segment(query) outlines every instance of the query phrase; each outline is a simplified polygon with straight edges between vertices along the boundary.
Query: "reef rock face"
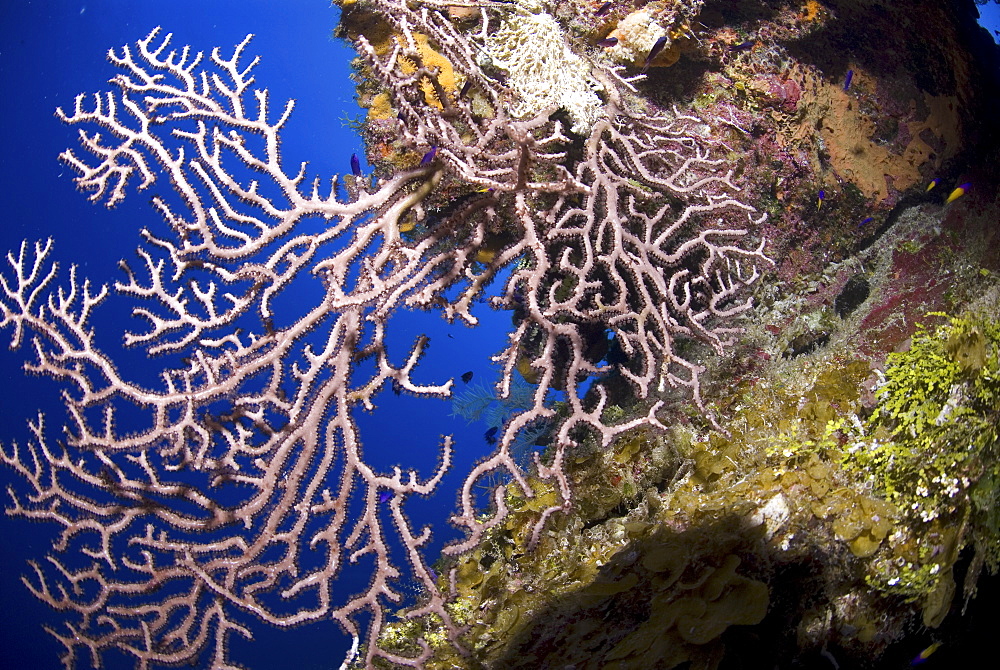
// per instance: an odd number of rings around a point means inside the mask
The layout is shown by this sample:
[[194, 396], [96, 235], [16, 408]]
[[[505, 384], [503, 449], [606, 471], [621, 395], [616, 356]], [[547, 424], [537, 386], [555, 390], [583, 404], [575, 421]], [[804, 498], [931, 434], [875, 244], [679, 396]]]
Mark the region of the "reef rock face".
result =
[[[977, 620], [962, 620], [965, 605], [975, 614], [977, 579], [1000, 568], [1000, 320], [1000, 159], [1000, 56], [970, 0], [887, 3], [852, 0], [614, 3], [555, 1], [482, 10], [504, 20], [487, 22], [485, 41], [494, 55], [490, 77], [499, 81], [519, 53], [502, 39], [535, 23], [566, 40], [552, 47], [572, 73], [576, 94], [572, 105], [546, 98], [537, 105], [561, 105], [575, 131], [593, 123], [608, 93], [587, 72], [586, 62], [616, 63], [625, 78], [644, 73], [623, 109], [671, 110], [705, 119], [706, 133], [726, 148], [734, 179], [746, 187], [750, 204], [769, 215], [760, 232], [775, 266], [755, 288], [756, 309], [745, 317], [736, 347], [718, 358], [692, 344], [692, 354], [708, 367], [702, 392], [716, 426], [680, 398], [657, 414], [666, 430], [643, 429], [622, 434], [609, 447], [584, 439], [571, 456], [572, 508], [550, 518], [533, 547], [528, 533], [558, 496], [551, 483], [534, 482], [534, 498], [511, 485], [505, 502], [512, 512], [476, 549], [439, 565], [454, 571], [452, 614], [467, 627], [462, 651], [428, 630], [389, 626], [384, 647], [414, 654], [414, 636], [437, 641], [429, 667], [564, 668], [774, 667], [821, 662], [844, 668], [878, 662], [904, 664], [934, 639], [946, 640], [938, 655], [961, 659]], [[371, 157], [390, 167], [398, 155], [377, 125], [392, 116], [370, 84], [361, 97], [368, 102]], [[650, 405], [613, 387], [605, 415], [641, 416]], [[345, 34], [377, 32], [346, 9]], [[455, 10], [454, 23], [472, 29], [478, 10]], [[525, 66], [538, 81], [553, 73]]]

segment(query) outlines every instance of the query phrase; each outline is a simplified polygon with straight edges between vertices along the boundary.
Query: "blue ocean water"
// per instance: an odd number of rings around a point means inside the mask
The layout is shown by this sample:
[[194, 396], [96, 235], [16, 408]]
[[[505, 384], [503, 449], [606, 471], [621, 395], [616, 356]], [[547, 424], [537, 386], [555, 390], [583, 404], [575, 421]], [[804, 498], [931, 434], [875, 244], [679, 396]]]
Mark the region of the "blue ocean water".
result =
[[996, 43], [1000, 44], [1000, 3], [991, 0], [985, 4], [977, 8], [980, 16], [979, 20], [979, 24], [987, 30]]
[[[286, 166], [309, 160], [310, 173], [326, 176], [350, 172], [350, 154], [364, 155], [362, 142], [348, 124], [364, 114], [355, 104], [349, 64], [354, 52], [332, 35], [339, 13], [327, 0], [268, 1], [264, 0], [172, 0], [168, 3], [130, 0], [96, 0], [84, 2], [4, 2], [0, 8], [0, 85], [5, 97], [0, 106], [0, 125], [4, 130], [0, 167], [5, 206], [0, 213], [0, 252], [16, 251], [22, 240], [55, 239], [54, 256], [65, 272], [72, 263], [95, 283], [104, 284], [123, 278], [117, 261], [134, 257], [141, 227], [158, 225], [159, 215], [148, 206], [151, 193], [131, 193], [114, 211], [88, 201], [72, 184], [73, 171], [56, 159], [61, 150], [78, 145], [77, 130], [63, 124], [53, 115], [57, 105], [69, 110], [77, 93], [103, 91], [116, 70], [105, 58], [106, 51], [145, 37], [156, 25], [174, 34], [173, 45], [208, 51], [219, 45], [225, 55], [249, 33], [255, 34], [245, 57], [262, 56], [255, 72], [257, 86], [269, 88], [274, 111], [289, 97], [298, 101], [282, 140]], [[415, 467], [425, 476], [434, 470], [442, 434], [455, 435], [457, 461], [436, 495], [426, 500], [410, 500], [406, 506], [415, 527], [430, 523], [436, 534], [425, 555], [434, 557], [455, 533], [445, 522], [455, 503], [455, 491], [472, 463], [489, 452], [481, 427], [451, 416], [450, 402], [381, 394], [376, 413], [356, 415], [368, 462], [378, 468]], [[0, 668], [59, 668], [60, 644], [43, 631], [43, 625], [60, 628], [61, 616], [32, 597], [19, 578], [30, 571], [27, 561], [42, 561], [51, 546], [56, 526], [0, 516], [0, 610], [6, 613], [0, 631]], [[400, 361], [420, 333], [431, 336], [431, 345], [416, 376], [418, 382], [442, 383], [474, 370], [476, 381], [492, 381], [489, 356], [502, 348], [511, 316], [479, 304], [480, 328], [448, 325], [436, 314], [397, 313], [389, 348]], [[240, 621], [253, 628], [255, 642], [232, 641], [233, 659], [254, 668], [338, 668], [350, 641], [329, 621], [285, 631], [274, 630], [248, 616]], [[20, 366], [31, 350], [7, 351], [0, 352], [0, 438], [5, 444], [28, 439], [26, 420], [44, 411], [50, 438], [59, 439], [64, 415], [55, 380], [25, 376]], [[93, 322], [110, 350], [120, 349], [120, 334], [131, 326], [128, 301], [109, 299]], [[156, 365], [134, 351], [119, 351], [116, 355], [138, 377], [155, 375]], [[368, 577], [362, 570], [343, 575], [344, 596], [367, 586]], [[133, 667], [128, 658], [111, 655], [105, 667]], [[0, 482], [6, 486], [16, 475], [0, 467]]]

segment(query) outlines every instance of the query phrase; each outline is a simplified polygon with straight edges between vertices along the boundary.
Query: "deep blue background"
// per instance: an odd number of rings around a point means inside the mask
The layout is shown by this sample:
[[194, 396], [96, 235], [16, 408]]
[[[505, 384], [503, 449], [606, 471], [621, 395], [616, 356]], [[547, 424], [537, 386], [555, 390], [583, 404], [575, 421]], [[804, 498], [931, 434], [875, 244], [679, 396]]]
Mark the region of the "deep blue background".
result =
[[[308, 159], [312, 174], [348, 173], [351, 152], [363, 155], [362, 143], [345, 123], [364, 114], [355, 106], [349, 64], [354, 52], [331, 36], [339, 14], [326, 0], [267, 1], [261, 0], [128, 0], [28, 2], [9, 0], [0, 4], [0, 126], [3, 130], [0, 170], [4, 206], [0, 211], [0, 253], [16, 249], [22, 239], [56, 238], [54, 256], [64, 270], [74, 263], [92, 280], [101, 284], [122, 278], [116, 262], [134, 256], [140, 227], [157, 225], [158, 215], [148, 207], [149, 192], [131, 193], [114, 211], [89, 202], [72, 184], [73, 171], [56, 160], [62, 149], [78, 146], [76, 129], [61, 124], [52, 113], [57, 106], [70, 110], [76, 94], [104, 90], [115, 69], [105, 58], [106, 50], [139, 40], [157, 25], [174, 34], [173, 45], [208, 51], [218, 45], [225, 56], [248, 32], [256, 35], [244, 54], [263, 57], [255, 72], [258, 86], [269, 88], [275, 114], [288, 97], [298, 101], [282, 141], [286, 167]], [[435, 538], [426, 555], [433, 557], [454, 532], [444, 521], [454, 505], [455, 490], [472, 462], [487, 452], [482, 428], [451, 417], [448, 400], [416, 400], [383, 392], [376, 414], [357, 416], [368, 461], [381, 468], [397, 463], [432, 472], [441, 435], [453, 434], [457, 441], [456, 465], [434, 498], [409, 502], [406, 507], [415, 523], [433, 523]], [[18, 578], [29, 570], [26, 561], [44, 559], [56, 527], [0, 515], [0, 668], [58, 668], [60, 647], [41, 625], [60, 626], [60, 615], [31, 597]], [[502, 348], [510, 315], [479, 306], [482, 327], [447, 326], [436, 314], [402, 314], [394, 318], [393, 354], [399, 362], [418, 333], [428, 333], [433, 341], [417, 376], [418, 381], [441, 383], [475, 369], [477, 381], [492, 381], [487, 358]], [[249, 618], [241, 620], [254, 628], [255, 643], [233, 640], [233, 659], [251, 668], [339, 668], [347, 642], [335, 623], [325, 622], [288, 631], [273, 631]], [[26, 377], [19, 367], [31, 351], [6, 351], [10, 331], [3, 331], [0, 355], [0, 441], [26, 440], [25, 420], [44, 410], [50, 437], [59, 438], [64, 417], [53, 379]], [[93, 323], [112, 349], [127, 326], [127, 306], [107, 300]], [[345, 575], [344, 594], [358, 590], [368, 579], [363, 575]], [[124, 657], [111, 657], [108, 667], [132, 667]], [[8, 469], [0, 469], [0, 481], [5, 487], [15, 476]]]

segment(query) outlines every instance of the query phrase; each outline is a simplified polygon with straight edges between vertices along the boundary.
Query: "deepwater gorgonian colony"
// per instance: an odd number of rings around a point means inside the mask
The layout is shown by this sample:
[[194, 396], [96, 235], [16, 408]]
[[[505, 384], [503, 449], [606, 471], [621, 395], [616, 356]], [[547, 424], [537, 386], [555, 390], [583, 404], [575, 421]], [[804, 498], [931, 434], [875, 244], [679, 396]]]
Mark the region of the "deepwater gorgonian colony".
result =
[[[353, 6], [345, 23], [388, 114], [367, 121], [373, 147], [390, 135], [396, 170], [373, 181], [349, 175], [343, 199], [336, 184], [306, 179], [307, 166], [284, 167], [278, 141], [294, 104], [272, 109], [266, 90], [254, 87], [243, 41], [231, 55], [177, 50], [157, 31], [109, 56], [119, 71], [111, 92], [80, 98], [61, 118], [81, 130], [83, 151], [62, 154], [91, 198], [113, 207], [133, 184], [150, 189], [166, 176], [180, 199], [153, 197], [165, 227], [143, 231], [139, 260], [114, 287], [92, 287], [74, 268], [64, 280], [48, 260], [52, 241], [21, 245], [3, 278], [2, 322], [19, 346], [32, 339], [36, 360], [27, 369], [66, 381], [67, 445], [54, 444], [42, 418], [33, 423], [34, 442], [6, 447], [3, 458], [28, 484], [13, 495], [12, 514], [52, 521], [62, 528], [55, 552], [27, 582], [36, 595], [69, 615], [69, 627], [55, 631], [70, 667], [119, 649], [142, 667], [196, 662], [206, 650], [214, 667], [230, 667], [226, 643], [232, 633], [250, 638], [250, 617], [280, 626], [332, 618], [352, 635], [366, 665], [377, 659], [418, 667], [431, 651], [422, 641], [413, 655], [398, 655], [375, 644], [404, 582], [421, 586], [426, 597], [405, 616], [433, 618], [459, 648], [459, 629], [446, 607], [451, 577], [436, 575], [421, 552], [430, 530], [413, 528], [403, 510], [408, 496], [432, 491], [450, 464], [454, 445], [445, 437], [437, 469], [428, 480], [400, 469], [380, 473], [366, 463], [351, 407], [372, 407], [375, 394], [390, 385], [416, 395], [448, 396], [452, 381], [422, 386], [411, 378], [426, 343], [418, 333], [404, 362], [390, 361], [384, 346], [387, 319], [399, 307], [431, 309], [474, 326], [471, 305], [502, 268], [513, 267], [496, 306], [513, 310], [516, 322], [507, 347], [494, 358], [502, 366], [501, 395], [521, 373], [536, 385], [530, 406], [504, 425], [495, 452], [475, 466], [464, 482], [454, 523], [465, 532], [445, 553], [469, 550], [506, 518], [505, 487], [496, 486], [488, 514], [476, 506], [472, 490], [499, 471], [532, 499], [532, 480], [554, 489], [532, 524], [530, 545], [574, 496], [564, 470], [569, 451], [587, 434], [605, 446], [626, 430], [662, 427], [656, 416], [671, 388], [686, 388], [700, 408], [699, 364], [678, 352], [677, 337], [701, 341], [721, 352], [736, 331], [731, 319], [751, 307], [743, 292], [769, 263], [761, 242], [742, 245], [759, 216], [742, 200], [708, 122], [683, 113], [648, 109], [633, 98], [630, 78], [569, 39], [541, 6], [487, 3], [462, 20], [450, 19], [444, 3], [383, 0]], [[89, 317], [112, 292], [135, 303], [143, 324], [125, 342], [165, 356], [159, 384], [145, 387], [95, 347]], [[520, 430], [555, 420], [548, 452], [528, 467], [510, 451]], [[294, 320], [275, 312], [285, 291], [302, 278], [322, 283], [321, 298]], [[543, 47], [574, 71], [570, 90], [541, 95]], [[344, 562], [371, 561], [373, 578], [362, 593], [344, 594], [336, 581]], [[118, 428], [115, 413], [125, 406], [148, 413], [148, 425], [136, 434]], [[642, 411], [611, 422], [612, 405], [637, 401]], [[621, 354], [611, 364], [593, 347], [610, 336]], [[351, 374], [361, 357], [376, 361], [367, 379]], [[566, 392], [559, 415], [545, 399], [553, 388]], [[597, 383], [585, 399], [583, 382], [601, 374], [616, 384]], [[85, 555], [88, 568], [69, 569], [68, 552]], [[310, 216], [328, 221], [321, 232], [298, 225]], [[405, 575], [391, 547], [399, 545], [409, 568]], [[546, 41], [523, 33], [544, 25]], [[257, 183], [230, 166], [252, 167]]]

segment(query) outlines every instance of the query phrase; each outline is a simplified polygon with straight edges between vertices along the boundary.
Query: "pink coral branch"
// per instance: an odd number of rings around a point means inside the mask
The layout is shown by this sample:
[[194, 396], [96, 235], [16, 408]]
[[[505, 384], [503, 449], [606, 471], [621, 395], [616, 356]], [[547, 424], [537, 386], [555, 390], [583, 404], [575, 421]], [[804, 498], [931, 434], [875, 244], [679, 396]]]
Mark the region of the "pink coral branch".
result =
[[[426, 594], [405, 616], [436, 622], [463, 654], [462, 627], [445, 606], [455, 589], [441, 589], [425, 555], [431, 529], [413, 529], [403, 509], [409, 496], [433, 493], [451, 466], [454, 444], [444, 437], [434, 474], [424, 480], [413, 470], [379, 471], [367, 464], [352, 409], [375, 409], [375, 395], [389, 384], [418, 396], [448, 397], [453, 382], [422, 384], [413, 379], [427, 341], [419, 335], [402, 363], [394, 363], [385, 348], [389, 317], [400, 307], [439, 309], [445, 318], [476, 325], [471, 306], [504, 268], [512, 268], [495, 305], [512, 310], [516, 326], [495, 361], [503, 366], [499, 394], [509, 396], [514, 375], [525, 373], [536, 386], [531, 405], [505, 425], [496, 450], [472, 468], [461, 486], [453, 522], [464, 534], [444, 551], [450, 556], [473, 548], [508, 516], [507, 487], [493, 484], [490, 510], [480, 509], [474, 491], [487, 477], [500, 472], [527, 498], [539, 480], [559, 493], [527, 532], [530, 547], [542, 540], [549, 517], [574, 505], [565, 461], [582, 440], [606, 447], [620, 434], [640, 427], [659, 428], [670, 388], [685, 387], [704, 413], [699, 384], [704, 367], [678, 353], [677, 338], [693, 339], [721, 352], [739, 329], [731, 322], [753, 304], [743, 293], [770, 263], [761, 244], [740, 247], [755, 221], [703, 121], [677, 113], [633, 111], [631, 82], [598, 61], [588, 60], [604, 95], [602, 112], [583, 137], [567, 131], [556, 107], [514, 119], [509, 102], [520, 93], [478, 65], [490, 31], [493, 3], [480, 3], [479, 25], [463, 29], [446, 18], [443, 4], [379, 0], [371, 5], [392, 34], [378, 50], [362, 35], [356, 41], [365, 68], [391, 98], [392, 118], [367, 122], [373, 141], [386, 140], [406, 167], [375, 181], [349, 176], [326, 187], [303, 164], [288, 172], [282, 162], [279, 139], [295, 105], [291, 100], [275, 115], [266, 90], [254, 88], [253, 61], [242, 63], [249, 36], [227, 56], [172, 49], [158, 30], [108, 58], [123, 72], [111, 81], [116, 92], [77, 98], [72, 112], [56, 111], [63, 122], [80, 127], [82, 151], [61, 154], [91, 199], [116, 206], [134, 178], [144, 190], [165, 176], [181, 200], [152, 199], [166, 226], [143, 232], [138, 264], [122, 263], [125, 280], [95, 289], [72, 268], [62, 289], [46, 242], [7, 256], [9, 270], [0, 276], [2, 326], [12, 328], [14, 347], [31, 331], [36, 359], [27, 369], [66, 381], [67, 445], [53, 450], [38, 419], [31, 444], [3, 449], [0, 458], [27, 482], [27, 496], [12, 489], [10, 514], [51, 521], [62, 528], [55, 556], [27, 582], [38, 598], [75, 617], [58, 636], [70, 667], [85, 653], [96, 663], [111, 648], [132, 655], [140, 668], [194, 662], [207, 652], [214, 667], [226, 667], [229, 635], [251, 636], [241, 617], [252, 615], [277, 626], [334, 619], [354, 638], [353, 650], [369, 668], [376, 658], [418, 668], [432, 652], [425, 639], [411, 656], [379, 647], [378, 639], [407, 577]], [[158, 381], [136, 380], [97, 347], [90, 320], [112, 293], [130, 302], [142, 326], [125, 334], [125, 344], [164, 358]], [[552, 420], [551, 446], [528, 470], [510, 451], [520, 430]], [[322, 297], [291, 320], [280, 312], [281, 299], [296, 281], [320, 282]], [[360, 593], [347, 594], [338, 582], [343, 566], [369, 561], [373, 578]], [[425, 37], [457, 74], [467, 93], [449, 89], [420, 49]], [[139, 430], [120, 427], [118, 415], [138, 409], [148, 418]], [[90, 567], [72, 572], [58, 556], [72, 550], [90, 559]], [[610, 405], [628, 401], [631, 416], [612, 423]], [[558, 417], [549, 400], [562, 390], [566, 408]], [[312, 216], [328, 222], [320, 232], [299, 224]], [[624, 380], [630, 397], [609, 390], [612, 379]], [[623, 356], [610, 363], [608, 333]], [[362, 358], [373, 362], [363, 379], [355, 365]]]

